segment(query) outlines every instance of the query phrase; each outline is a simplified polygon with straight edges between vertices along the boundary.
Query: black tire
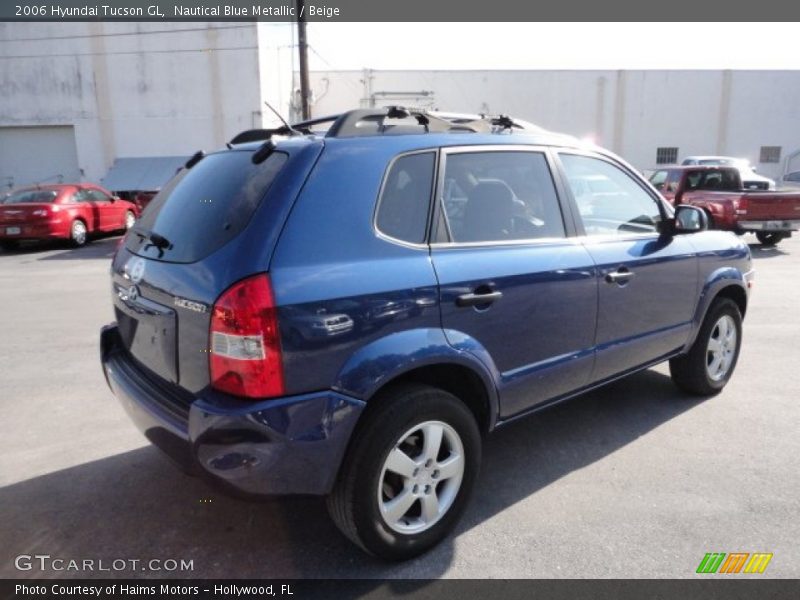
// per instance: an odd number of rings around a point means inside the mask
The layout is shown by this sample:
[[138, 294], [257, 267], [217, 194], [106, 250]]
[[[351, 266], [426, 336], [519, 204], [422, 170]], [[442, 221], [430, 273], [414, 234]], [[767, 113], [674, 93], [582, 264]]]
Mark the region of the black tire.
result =
[[83, 221], [77, 219], [70, 225], [70, 242], [72, 246], [77, 247], [84, 246], [89, 240], [88, 231], [86, 225]]
[[[742, 316], [736, 303], [727, 298], [721, 298], [716, 300], [707, 313], [696, 339], [688, 353], [671, 359], [669, 363], [672, 380], [680, 389], [693, 395], [710, 396], [719, 393], [729, 381], [735, 369], [739, 355], [742, 337]], [[730, 349], [732, 353], [729, 365], [724, 374], [718, 378], [713, 378], [709, 373], [709, 366], [710, 352], [709, 345], [712, 335], [719, 333], [718, 324], [724, 316], [730, 317], [735, 327], [736, 338], [734, 347]]]
[[19, 246], [19, 241], [15, 240], [5, 240], [0, 242], [0, 249], [6, 252], [16, 250]]
[[[443, 390], [425, 385], [409, 384], [394, 387], [369, 402], [376, 403], [368, 408], [351, 443], [332, 493], [328, 498], [329, 513], [340, 530], [352, 541], [371, 554], [387, 560], [406, 560], [423, 553], [443, 540], [457, 523], [468, 502], [479, 470], [481, 450], [481, 437], [474, 415], [460, 400]], [[429, 527], [418, 533], [401, 533], [390, 527], [380, 512], [378, 492], [384, 493], [383, 467], [390, 452], [396, 449], [402, 437], [416, 426], [431, 421], [443, 422], [457, 433], [463, 448], [464, 466], [460, 484], [450, 505]], [[408, 512], [422, 508], [421, 500], [415, 500]], [[443, 490], [444, 480], [434, 484], [433, 491]]]
[[772, 247], [778, 244], [782, 240], [787, 236], [782, 232], [768, 232], [760, 231], [756, 232], [756, 236], [759, 242], [764, 246]]

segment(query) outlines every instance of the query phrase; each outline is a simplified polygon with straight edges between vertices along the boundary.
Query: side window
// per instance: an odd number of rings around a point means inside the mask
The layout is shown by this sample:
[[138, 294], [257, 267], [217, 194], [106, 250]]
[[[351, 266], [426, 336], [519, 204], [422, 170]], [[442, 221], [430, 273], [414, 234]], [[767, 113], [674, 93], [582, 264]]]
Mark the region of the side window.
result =
[[89, 202], [91, 199], [88, 194], [88, 190], [81, 189], [73, 194], [71, 201], [72, 203], [76, 203]]
[[690, 190], [697, 189], [700, 185], [703, 175], [701, 171], [691, 171], [686, 174], [685, 183], [685, 189]]
[[109, 202], [111, 198], [99, 190], [93, 189], [89, 189], [91, 190], [87, 190], [87, 195], [91, 201], [100, 202]]
[[[577, 155], [561, 154], [561, 159], [587, 235], [599, 235], [641, 233], [647, 234], [656, 232], [661, 216], [657, 203], [629, 174], [609, 162], [595, 158]], [[583, 186], [574, 185], [577, 180], [583, 181]]]
[[656, 171], [650, 178], [650, 182], [656, 189], [661, 190], [663, 189], [666, 181], [668, 172], [664, 170], [660, 171]]
[[399, 157], [393, 164], [386, 178], [379, 201], [376, 222], [377, 228], [386, 235], [396, 239], [412, 243], [421, 243], [425, 241], [434, 171], [435, 152], [426, 152]]
[[539, 152], [494, 151], [480, 152], [450, 153], [446, 159], [442, 199], [452, 241], [457, 243], [520, 240], [565, 236], [564, 224], [551, 174], [545, 156]]
[[678, 190], [682, 176], [682, 171], [676, 170], [669, 173], [666, 183], [665, 190], [668, 192], [676, 193]]

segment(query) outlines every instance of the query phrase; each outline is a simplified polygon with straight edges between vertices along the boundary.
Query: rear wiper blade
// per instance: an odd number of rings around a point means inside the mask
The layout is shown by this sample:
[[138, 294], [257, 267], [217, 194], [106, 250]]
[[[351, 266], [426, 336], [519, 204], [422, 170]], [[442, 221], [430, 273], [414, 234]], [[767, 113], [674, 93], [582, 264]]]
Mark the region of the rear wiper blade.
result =
[[172, 243], [165, 237], [151, 230], [140, 228], [135, 228], [131, 231], [141, 239], [151, 242], [145, 246], [145, 249], [151, 245], [159, 250], [159, 256], [163, 255], [163, 251], [170, 249], [173, 247]]

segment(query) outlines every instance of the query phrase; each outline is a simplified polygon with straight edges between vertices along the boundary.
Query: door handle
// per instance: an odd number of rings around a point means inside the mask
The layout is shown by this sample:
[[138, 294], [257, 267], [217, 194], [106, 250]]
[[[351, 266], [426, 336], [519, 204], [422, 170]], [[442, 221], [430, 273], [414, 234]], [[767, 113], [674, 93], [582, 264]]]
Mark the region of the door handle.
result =
[[605, 275], [605, 281], [608, 283], [616, 283], [620, 285], [623, 285], [627, 283], [634, 277], [634, 273], [630, 271], [625, 267], [621, 267], [619, 270], [610, 272]]
[[504, 295], [499, 291], [489, 291], [485, 292], [469, 293], [457, 296], [455, 303], [460, 307], [487, 305], [499, 300]]

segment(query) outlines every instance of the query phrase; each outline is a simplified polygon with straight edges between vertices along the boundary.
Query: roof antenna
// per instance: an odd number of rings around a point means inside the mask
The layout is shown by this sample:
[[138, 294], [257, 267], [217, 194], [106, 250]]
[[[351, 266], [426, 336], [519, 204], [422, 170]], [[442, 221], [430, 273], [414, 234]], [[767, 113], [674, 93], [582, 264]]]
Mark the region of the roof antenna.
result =
[[283, 124], [286, 131], [293, 135], [302, 135], [300, 132], [292, 128], [292, 127], [273, 106], [269, 104], [269, 102], [265, 100], [264, 103], [278, 118]]

